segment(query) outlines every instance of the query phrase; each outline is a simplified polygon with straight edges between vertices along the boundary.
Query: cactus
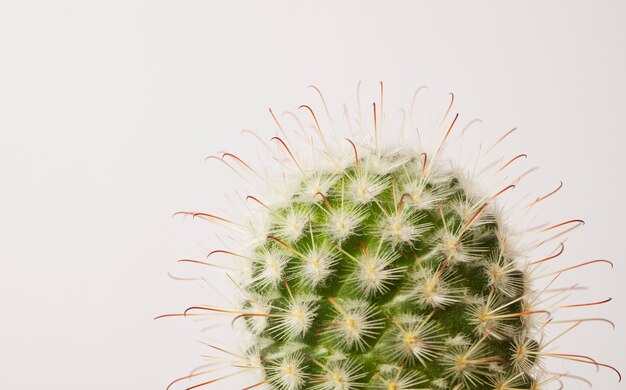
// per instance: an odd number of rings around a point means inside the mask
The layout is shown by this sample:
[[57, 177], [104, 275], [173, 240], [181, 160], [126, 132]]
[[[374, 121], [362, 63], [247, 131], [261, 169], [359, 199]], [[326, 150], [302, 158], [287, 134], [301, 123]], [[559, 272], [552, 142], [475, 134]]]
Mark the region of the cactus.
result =
[[[248, 180], [256, 180], [270, 188], [282, 186], [287, 190], [263, 200], [252, 194], [245, 199], [252, 211], [246, 223], [202, 212], [183, 212], [241, 233], [240, 248], [210, 252], [209, 256], [230, 255], [239, 265], [237, 277], [228, 274], [242, 296], [240, 307], [195, 306], [178, 315], [201, 316], [217, 313], [232, 317], [250, 336], [241, 354], [210, 344], [206, 345], [232, 359], [231, 366], [257, 374], [259, 379], [249, 386], [283, 390], [333, 390], [378, 389], [382, 390], [543, 389], [572, 375], [546, 372], [542, 360], [549, 357], [614, 368], [581, 355], [552, 353], [546, 350], [550, 343], [544, 336], [556, 310], [601, 304], [608, 301], [556, 304], [564, 296], [535, 285], [533, 278], [539, 268], [563, 253], [562, 235], [582, 224], [578, 219], [538, 228], [533, 232], [548, 234], [532, 245], [522, 242], [522, 234], [514, 228], [510, 213], [500, 205], [499, 199], [509, 195], [524, 175], [513, 180], [500, 174], [525, 154], [489, 165], [481, 174], [473, 174], [469, 167], [457, 166], [443, 154], [458, 119], [447, 111], [441, 122], [440, 141], [431, 151], [401, 145], [381, 146], [382, 121], [381, 104], [373, 106], [373, 134], [359, 141], [350, 137], [332, 144], [311, 108], [302, 106], [312, 120], [312, 134], [295, 131], [292, 138], [309, 139], [314, 152], [311, 161], [302, 161], [280, 124], [272, 153], [286, 170], [285, 179], [268, 179], [240, 157], [228, 152], [215, 158]], [[553, 243], [557, 248], [539, 258], [531, 258], [530, 249], [543, 248]], [[551, 196], [555, 191], [519, 206], [525, 211]], [[607, 263], [604, 259], [569, 266], [555, 274], [598, 263]], [[208, 386], [230, 375], [202, 380], [192, 388]], [[562, 320], [572, 329], [590, 319]], [[204, 371], [175, 380], [201, 379]], [[184, 260], [198, 264], [215, 265], [206, 261]]]

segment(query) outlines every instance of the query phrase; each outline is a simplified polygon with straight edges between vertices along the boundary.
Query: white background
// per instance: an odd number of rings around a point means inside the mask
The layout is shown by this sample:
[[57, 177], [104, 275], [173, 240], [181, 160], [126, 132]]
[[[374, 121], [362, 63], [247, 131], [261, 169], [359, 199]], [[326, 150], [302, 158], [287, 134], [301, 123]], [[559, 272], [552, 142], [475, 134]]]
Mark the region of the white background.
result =
[[[175, 259], [202, 256], [213, 237], [208, 225], [170, 217], [175, 210], [227, 208], [221, 189], [234, 179], [202, 160], [207, 155], [226, 148], [242, 151], [240, 129], [253, 128], [268, 138], [274, 131], [266, 107], [287, 110], [316, 98], [305, 86], [316, 83], [337, 107], [343, 100], [351, 104], [358, 79], [370, 88], [383, 79], [388, 93], [404, 105], [414, 88], [423, 83], [443, 92], [454, 91], [461, 107], [482, 118], [488, 128], [498, 132], [519, 125], [513, 148], [529, 155], [529, 164], [542, 166], [530, 191], [544, 192], [563, 179], [566, 187], [545, 214], [553, 220], [581, 217], [588, 223], [568, 240], [567, 264], [595, 258], [612, 258], [616, 268], [591, 267], [574, 274], [590, 287], [580, 301], [615, 298], [608, 306], [580, 311], [578, 315], [603, 315], [616, 321], [616, 331], [598, 323], [582, 326], [559, 343], [563, 352], [589, 354], [626, 370], [624, 228], [626, 208], [624, 199], [626, 76], [626, 2], [616, 1], [310, 2], [220, 2], [180, 1], [0, 1], [0, 328], [0, 387], [8, 389], [158, 389], [201, 362], [200, 327], [180, 319], [153, 321], [154, 316], [204, 302], [205, 289], [167, 278], [166, 271], [179, 272]], [[621, 389], [610, 370], [564, 365], [558, 361], [551, 364], [555, 370], [571, 369], [592, 379], [596, 389]], [[568, 388], [586, 388], [582, 383], [568, 382]], [[231, 382], [220, 388], [241, 388]]]

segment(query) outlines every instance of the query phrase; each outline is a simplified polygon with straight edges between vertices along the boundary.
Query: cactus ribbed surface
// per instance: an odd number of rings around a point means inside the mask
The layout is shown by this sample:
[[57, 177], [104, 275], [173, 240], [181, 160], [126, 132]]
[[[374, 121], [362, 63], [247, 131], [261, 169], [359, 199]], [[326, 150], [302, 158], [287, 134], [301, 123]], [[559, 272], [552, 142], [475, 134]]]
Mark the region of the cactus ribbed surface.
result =
[[357, 159], [341, 173], [315, 171], [307, 174], [287, 205], [269, 212], [271, 225], [267, 242], [255, 249], [251, 264], [251, 278], [245, 288], [251, 297], [250, 310], [260, 314], [247, 316], [249, 330], [259, 337], [257, 348], [263, 357], [270, 388], [290, 390], [303, 389], [350, 389], [361, 388], [405, 390], [422, 388], [447, 389], [464, 383], [477, 389], [486, 388], [501, 379], [528, 386], [532, 381], [533, 358], [522, 350], [522, 346], [533, 348], [534, 341], [525, 338], [531, 327], [522, 319], [526, 283], [523, 271], [515, 264], [514, 250], [507, 245], [507, 237], [491, 211], [490, 200], [467, 193], [466, 178], [425, 164], [424, 157], [391, 152], [387, 154], [371, 154]]

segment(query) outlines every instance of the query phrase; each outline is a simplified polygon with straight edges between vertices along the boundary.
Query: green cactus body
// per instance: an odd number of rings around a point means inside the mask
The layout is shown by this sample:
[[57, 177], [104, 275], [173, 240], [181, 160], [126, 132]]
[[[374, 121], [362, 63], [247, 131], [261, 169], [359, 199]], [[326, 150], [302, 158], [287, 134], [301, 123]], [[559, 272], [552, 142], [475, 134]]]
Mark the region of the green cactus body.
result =
[[[227, 315], [246, 333], [241, 352], [229, 351], [212, 344], [206, 344], [232, 361], [226, 366], [257, 375], [257, 381], [244, 389], [265, 387], [280, 390], [344, 390], [367, 389], [390, 390], [539, 390], [562, 384], [562, 378], [580, 379], [567, 373], [549, 373], [541, 362], [546, 356], [616, 369], [578, 354], [557, 354], [545, 350], [554, 340], [547, 340], [545, 328], [561, 323], [567, 328], [557, 338], [587, 321], [609, 322], [598, 318], [552, 321], [555, 311], [605, 303], [610, 301], [561, 303], [572, 287], [550, 289], [559, 274], [608, 260], [589, 261], [539, 276], [548, 283], [534, 287], [534, 274], [564, 251], [563, 236], [583, 223], [577, 218], [549, 226], [527, 223], [522, 232], [534, 239], [525, 242], [517, 227], [529, 211], [561, 188], [530, 201], [523, 199], [508, 209], [499, 204], [528, 173], [510, 175], [511, 164], [525, 155], [491, 163], [479, 161], [512, 132], [507, 132], [468, 163], [453, 162], [442, 153], [459, 115], [449, 119], [450, 107], [434, 128], [439, 139], [431, 149], [404, 145], [381, 147], [382, 114], [374, 108], [374, 135], [364, 131], [360, 141], [343, 138], [330, 118], [337, 140], [334, 144], [325, 136], [312, 109], [306, 107], [314, 121], [309, 135], [299, 120], [300, 130], [293, 131], [291, 141], [272, 112], [282, 136], [272, 138], [278, 149], [263, 145], [284, 173], [271, 179], [231, 152], [213, 157], [249, 183], [255, 181], [268, 190], [260, 197], [246, 197], [246, 217], [240, 222], [208, 213], [185, 212], [239, 233], [236, 249], [215, 250], [208, 255], [229, 255], [236, 264], [238, 277], [228, 276], [242, 296], [239, 307], [193, 306], [177, 316]], [[301, 150], [312, 149], [310, 158], [295, 157], [293, 139], [306, 141]], [[209, 386], [238, 372], [203, 381], [186, 389]], [[216, 371], [211, 369], [175, 380], [171, 386], [187, 379], [199, 379]], [[181, 260], [213, 266], [205, 261]]]
[[271, 224], [267, 242], [254, 250], [249, 281], [245, 288], [251, 298], [246, 309], [268, 315], [247, 315], [248, 329], [259, 337], [256, 347], [262, 356], [270, 388], [294, 390], [299, 389], [446, 389], [461, 385], [473, 388], [489, 388], [501, 378], [529, 387], [534, 357], [519, 351], [519, 345], [533, 345], [526, 338], [531, 328], [522, 317], [526, 284], [524, 275], [502, 243], [506, 239], [490, 209], [490, 198], [478, 198], [467, 193], [462, 184], [465, 178], [424, 165], [424, 157], [391, 152], [357, 159], [341, 173], [315, 171], [307, 175], [286, 206], [269, 211]]

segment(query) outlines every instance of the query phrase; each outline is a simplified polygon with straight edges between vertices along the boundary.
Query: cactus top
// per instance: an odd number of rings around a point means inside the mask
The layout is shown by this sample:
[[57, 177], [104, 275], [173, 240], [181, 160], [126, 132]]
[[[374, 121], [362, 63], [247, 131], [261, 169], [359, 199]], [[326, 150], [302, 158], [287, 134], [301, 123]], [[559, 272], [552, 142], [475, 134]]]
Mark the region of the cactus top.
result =
[[[564, 250], [564, 235], [583, 224], [583, 220], [573, 219], [551, 225], [528, 221], [529, 211], [559, 191], [562, 186], [528, 203], [524, 197], [504, 205], [517, 184], [534, 169], [511, 174], [513, 162], [527, 155], [521, 154], [507, 160], [484, 161], [491, 151], [515, 130], [509, 130], [484, 151], [481, 146], [463, 162], [463, 134], [474, 121], [470, 121], [453, 141], [448, 139], [459, 117], [450, 118], [454, 94], [443, 117], [422, 123], [412, 114], [419, 87], [399, 128], [402, 133], [407, 122], [416, 129], [435, 129], [438, 148], [424, 148], [418, 131], [416, 148], [395, 139], [391, 149], [383, 146], [382, 82], [379, 109], [373, 104], [374, 134], [369, 134], [357, 101], [358, 133], [353, 133], [347, 113], [341, 126], [333, 120], [322, 97], [331, 131], [324, 132], [312, 108], [305, 106], [313, 120], [309, 131], [293, 112], [296, 128], [287, 133], [270, 110], [282, 138], [273, 136], [277, 151], [251, 132], [281, 169], [281, 176], [271, 177], [230, 152], [212, 157], [240, 177], [256, 195], [246, 196], [244, 218], [233, 220], [204, 212], [184, 212], [235, 232], [236, 249], [219, 249], [209, 252], [229, 255], [236, 266], [222, 267], [242, 298], [237, 304], [189, 307], [185, 312], [160, 316], [191, 316], [202, 319], [213, 314], [233, 316], [232, 324], [243, 329], [245, 337], [237, 338], [238, 352], [205, 343], [221, 355], [209, 367], [173, 381], [168, 388], [185, 380], [200, 381], [186, 390], [213, 385], [240, 373], [254, 373], [256, 380], [243, 390], [258, 388], [277, 390], [538, 390], [562, 386], [563, 379], [589, 381], [567, 372], [552, 372], [543, 365], [546, 357], [611, 369], [622, 379], [616, 368], [584, 355], [552, 352], [553, 342], [585, 322], [613, 323], [600, 317], [555, 320], [557, 311], [606, 304], [611, 298], [594, 302], [563, 303], [578, 285], [562, 287], [554, 283], [561, 274], [595, 264], [613, 264], [607, 260], [591, 260], [557, 270], [545, 271]], [[444, 158], [443, 149], [460, 146], [458, 161]], [[205, 376], [234, 368], [238, 371], [207, 380]], [[547, 328], [565, 328], [549, 340]], [[216, 264], [195, 260], [179, 260], [211, 266]]]

